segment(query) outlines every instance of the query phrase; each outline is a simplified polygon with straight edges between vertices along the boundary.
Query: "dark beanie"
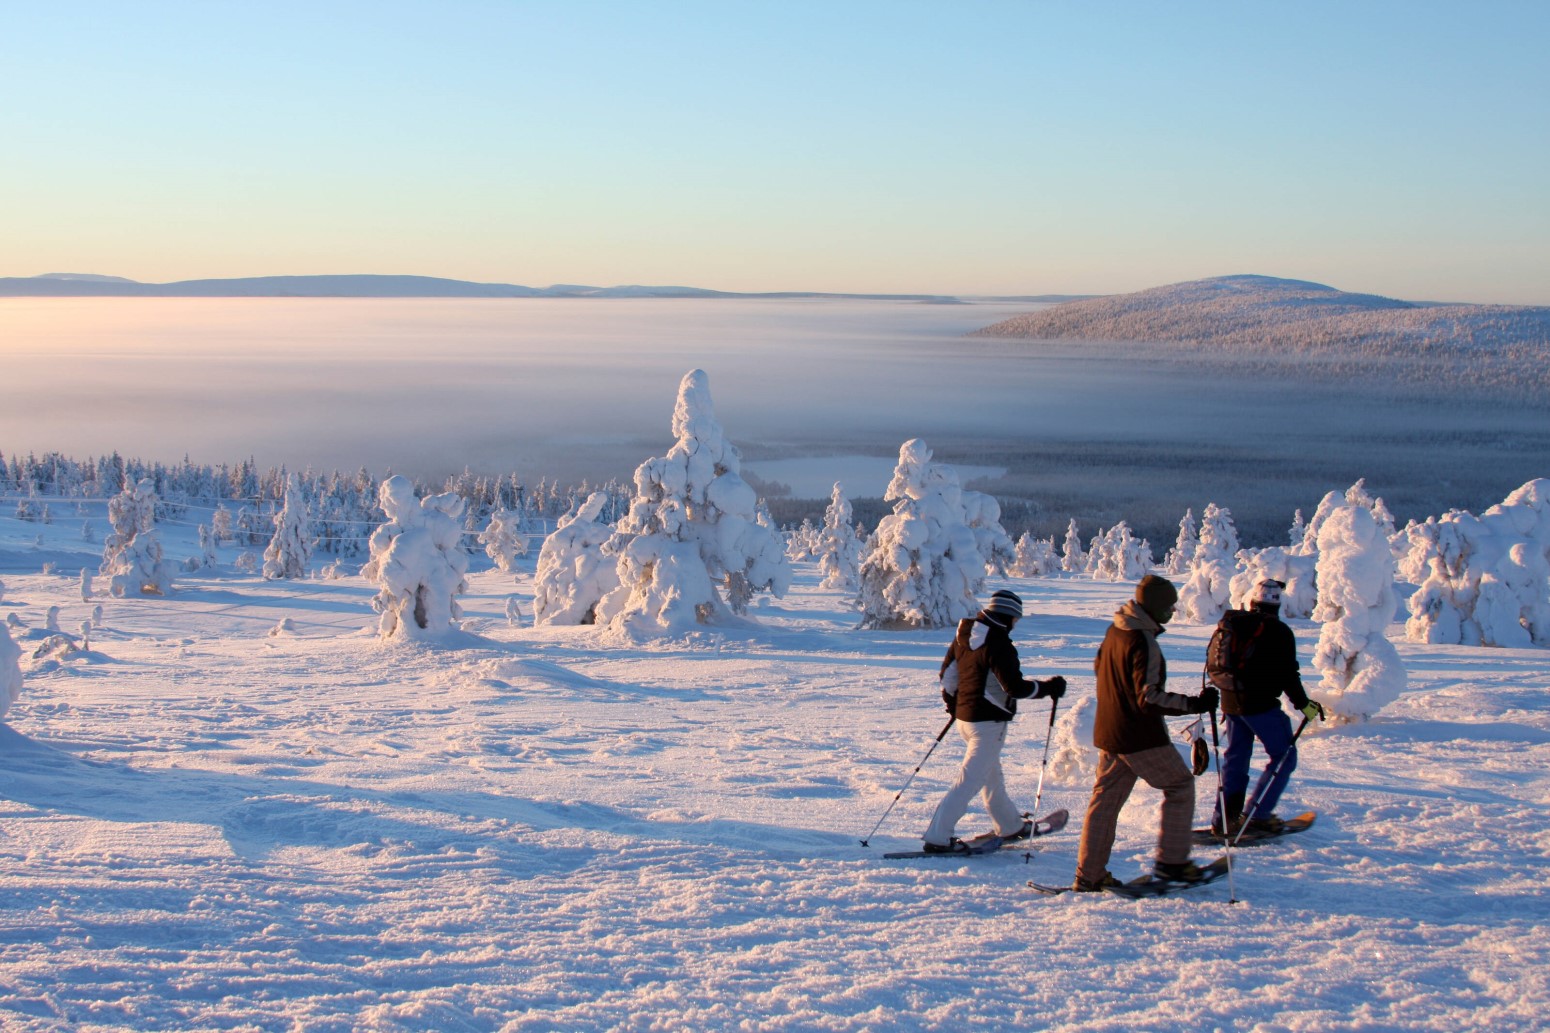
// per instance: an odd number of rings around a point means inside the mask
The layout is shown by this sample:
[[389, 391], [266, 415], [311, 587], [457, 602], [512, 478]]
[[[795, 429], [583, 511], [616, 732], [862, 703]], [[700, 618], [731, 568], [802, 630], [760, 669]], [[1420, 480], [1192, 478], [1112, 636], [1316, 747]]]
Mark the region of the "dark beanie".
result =
[[1167, 578], [1149, 574], [1142, 578], [1137, 587], [1135, 597], [1147, 614], [1160, 623], [1165, 623], [1178, 597], [1177, 589]]

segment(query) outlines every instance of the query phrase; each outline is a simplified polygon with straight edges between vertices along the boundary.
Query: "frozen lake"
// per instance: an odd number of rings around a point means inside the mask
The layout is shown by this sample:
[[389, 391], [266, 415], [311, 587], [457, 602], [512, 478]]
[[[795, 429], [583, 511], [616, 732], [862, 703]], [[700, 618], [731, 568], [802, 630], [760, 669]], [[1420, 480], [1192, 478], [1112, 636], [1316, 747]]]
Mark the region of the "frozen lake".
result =
[[627, 478], [642, 459], [665, 452], [677, 382], [692, 367], [708, 371], [718, 415], [755, 476], [792, 485], [794, 495], [844, 478], [853, 496], [879, 495], [900, 442], [921, 436], [979, 487], [1032, 502], [1030, 519], [1047, 530], [1076, 514], [1090, 531], [1123, 516], [1157, 538], [1189, 506], [1228, 504], [1244, 529], [1285, 527], [1295, 506], [1311, 510], [1323, 493], [1364, 475], [1401, 518], [1491, 504], [1524, 480], [1549, 473], [1550, 437], [1543, 411], [1474, 402], [1448, 404], [1372, 384], [1268, 382], [1096, 346], [962, 338], [962, 334], [1038, 306], [825, 300], [5, 299], [0, 308], [0, 451], [127, 455], [220, 463], [252, 455], [262, 464], [395, 470], [435, 479], [464, 467], [573, 481]]

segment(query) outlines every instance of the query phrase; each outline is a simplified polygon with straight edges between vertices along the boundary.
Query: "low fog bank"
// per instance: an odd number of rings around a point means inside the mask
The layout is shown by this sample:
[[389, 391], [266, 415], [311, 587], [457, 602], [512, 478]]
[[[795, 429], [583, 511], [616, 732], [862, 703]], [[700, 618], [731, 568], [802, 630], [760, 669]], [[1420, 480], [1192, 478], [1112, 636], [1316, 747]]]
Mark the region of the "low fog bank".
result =
[[[13, 299], [0, 306], [0, 355], [7, 393], [0, 417], [0, 450], [123, 455], [221, 464], [252, 455], [262, 465], [395, 471], [434, 481], [466, 468], [571, 483], [629, 479], [637, 463], [670, 447], [670, 418], [679, 378], [691, 367], [708, 371], [717, 413], [756, 477], [763, 462], [803, 460], [808, 482], [824, 483], [824, 457], [892, 458], [906, 438], [924, 437], [940, 460], [965, 467], [970, 484], [1002, 499], [1008, 529], [1060, 534], [1074, 515], [1087, 536], [1123, 517], [1162, 555], [1184, 510], [1215, 502], [1232, 510], [1246, 545], [1280, 542], [1296, 508], [1309, 514], [1322, 496], [1363, 476], [1401, 521], [1459, 508], [1483, 509], [1529, 478], [1547, 475], [1550, 435], [1543, 405], [1381, 376], [1345, 380], [1174, 360], [1133, 345], [1054, 346], [961, 336], [1030, 306], [814, 301], [497, 301]], [[770, 484], [771, 510], [782, 524], [821, 514], [826, 497], [804, 502]], [[876, 484], [846, 483], [860, 521], [871, 527], [882, 514], [883, 477]]]

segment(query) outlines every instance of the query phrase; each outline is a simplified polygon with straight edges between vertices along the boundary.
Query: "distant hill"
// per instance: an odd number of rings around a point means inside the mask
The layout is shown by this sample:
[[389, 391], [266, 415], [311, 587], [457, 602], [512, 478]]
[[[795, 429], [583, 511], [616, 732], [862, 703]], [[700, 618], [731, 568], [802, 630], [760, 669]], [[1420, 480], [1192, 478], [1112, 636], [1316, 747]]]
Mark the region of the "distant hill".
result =
[[1266, 363], [1299, 362], [1302, 369], [1337, 373], [1378, 372], [1409, 382], [1444, 375], [1474, 386], [1531, 393], [1550, 400], [1550, 307], [1426, 303], [1344, 292], [1322, 284], [1254, 275], [1237, 275], [1186, 282], [1127, 294], [1068, 302], [988, 326], [970, 335], [987, 337], [1173, 344], [1184, 352]]
[[[868, 300], [893, 300], [951, 304], [962, 300], [950, 295], [793, 292], [737, 293], [690, 287], [625, 285], [608, 287], [562, 284], [539, 288], [500, 283], [483, 283], [413, 275], [312, 275], [190, 280], [157, 284], [94, 274], [53, 273], [34, 277], [0, 277], [0, 297], [292, 297], [431, 298], [825, 298]], [[973, 300], [1045, 302], [1069, 300], [1069, 296], [1027, 295]]]

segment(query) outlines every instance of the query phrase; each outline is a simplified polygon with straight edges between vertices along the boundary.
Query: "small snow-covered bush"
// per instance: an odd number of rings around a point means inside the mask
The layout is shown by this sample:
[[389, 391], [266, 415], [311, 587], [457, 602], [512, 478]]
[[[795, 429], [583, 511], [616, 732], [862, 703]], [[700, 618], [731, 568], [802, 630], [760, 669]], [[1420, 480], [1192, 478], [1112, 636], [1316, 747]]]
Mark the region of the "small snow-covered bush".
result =
[[503, 509], [492, 512], [488, 525], [478, 536], [478, 542], [483, 545], [486, 553], [494, 562], [498, 569], [505, 573], [514, 573], [517, 569], [517, 558], [527, 556], [528, 546], [524, 531], [525, 522], [521, 511]]
[[1087, 560], [1087, 571], [1095, 580], [1124, 581], [1136, 581], [1149, 572], [1154, 564], [1148, 542], [1135, 538], [1126, 521], [1121, 521], [1094, 538]]
[[977, 595], [985, 580], [986, 564], [978, 549], [974, 531], [966, 524], [957, 474], [948, 466], [931, 462], [932, 452], [920, 438], [905, 442], [884, 500], [894, 502], [893, 512], [878, 522], [861, 565], [859, 604], [863, 614], [862, 627], [947, 627], [978, 611]]
[[974, 534], [976, 547], [986, 564], [986, 574], [1004, 576], [1015, 559], [1015, 544], [1000, 523], [1001, 511], [999, 502], [991, 495], [977, 491], [961, 490], [961, 497], [964, 513], [964, 521]]
[[575, 625], [595, 623], [597, 604], [619, 585], [614, 559], [605, 554], [603, 547], [609, 542], [614, 530], [599, 519], [609, 499], [604, 492], [595, 492], [573, 513], [561, 519], [555, 531], [546, 538], [540, 549], [535, 573], [533, 607], [535, 624]]
[[466, 591], [467, 552], [461, 547], [461, 517], [464, 500], [453, 492], [417, 500], [410, 479], [397, 474], [381, 482], [378, 502], [388, 521], [374, 530], [369, 540], [370, 558], [361, 574], [378, 585], [379, 591], [371, 603], [380, 616], [379, 631], [384, 638], [430, 639], [452, 632], [461, 613], [456, 597]]
[[1257, 550], [1245, 549], [1236, 554], [1240, 569], [1229, 581], [1231, 607], [1248, 610], [1250, 597], [1255, 586], [1265, 579], [1279, 580], [1284, 585], [1280, 613], [1283, 618], [1308, 618], [1312, 613], [1316, 600], [1315, 583], [1316, 557], [1294, 553], [1290, 547], [1275, 546]]
[[11, 706], [20, 696], [23, 684], [23, 677], [19, 662], [21, 650], [12, 638], [8, 628], [0, 624], [0, 719], [4, 719]]

